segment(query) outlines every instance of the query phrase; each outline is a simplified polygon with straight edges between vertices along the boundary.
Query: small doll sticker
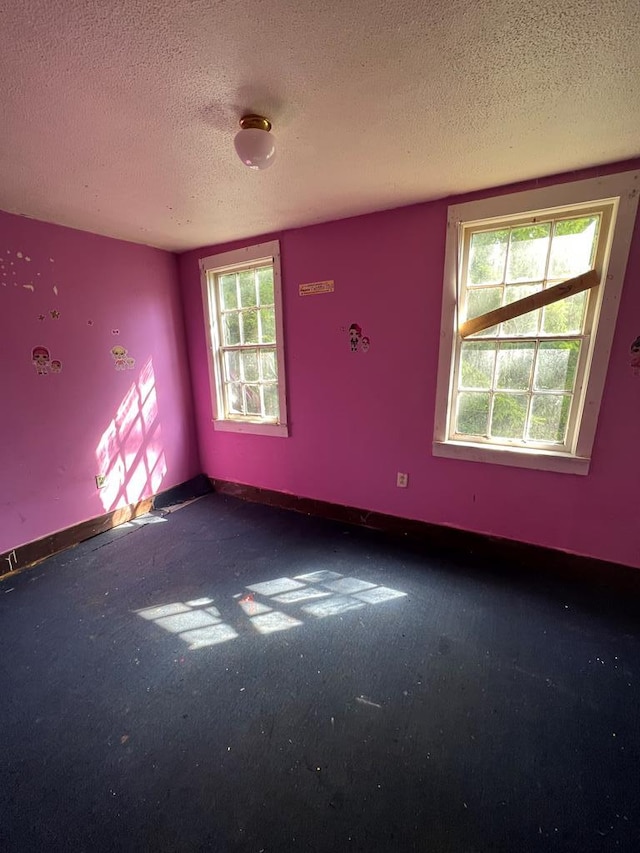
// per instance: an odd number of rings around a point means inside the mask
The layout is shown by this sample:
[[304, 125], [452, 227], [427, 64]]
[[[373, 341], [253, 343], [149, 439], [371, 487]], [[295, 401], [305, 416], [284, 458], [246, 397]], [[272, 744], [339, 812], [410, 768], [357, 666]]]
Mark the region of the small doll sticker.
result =
[[354, 323], [349, 327], [350, 348], [352, 352], [358, 351], [360, 340], [362, 336], [362, 332], [361, 328], [358, 324]]
[[61, 373], [62, 365], [59, 360], [51, 359], [49, 350], [43, 346], [38, 346], [33, 348], [31, 355], [31, 359], [38, 375], [47, 375], [48, 372], [55, 373]]
[[631, 358], [630, 365], [633, 371], [634, 375], [640, 376], [640, 336], [638, 336], [631, 345], [630, 350]]
[[32, 351], [32, 362], [38, 375], [47, 375], [47, 369], [50, 365], [50, 354], [48, 349], [43, 346], [35, 346]]
[[127, 349], [121, 346], [115, 346], [110, 350], [115, 363], [115, 369], [118, 371], [128, 369], [133, 369], [135, 365], [135, 359], [128, 356]]
[[360, 324], [352, 323], [348, 331], [349, 335], [350, 349], [353, 352], [360, 350], [365, 353], [369, 351], [370, 345], [370, 338], [364, 334]]

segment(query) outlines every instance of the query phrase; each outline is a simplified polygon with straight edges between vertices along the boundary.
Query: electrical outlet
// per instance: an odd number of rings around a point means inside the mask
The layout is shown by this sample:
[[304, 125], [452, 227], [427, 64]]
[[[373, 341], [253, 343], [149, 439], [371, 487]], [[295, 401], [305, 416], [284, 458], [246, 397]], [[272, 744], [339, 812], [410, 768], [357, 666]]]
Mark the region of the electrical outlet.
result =
[[101, 474], [95, 476], [96, 488], [100, 489], [104, 487], [106, 483], [106, 479], [105, 475]]
[[408, 473], [397, 472], [397, 479], [396, 483], [398, 488], [407, 488], [408, 484]]

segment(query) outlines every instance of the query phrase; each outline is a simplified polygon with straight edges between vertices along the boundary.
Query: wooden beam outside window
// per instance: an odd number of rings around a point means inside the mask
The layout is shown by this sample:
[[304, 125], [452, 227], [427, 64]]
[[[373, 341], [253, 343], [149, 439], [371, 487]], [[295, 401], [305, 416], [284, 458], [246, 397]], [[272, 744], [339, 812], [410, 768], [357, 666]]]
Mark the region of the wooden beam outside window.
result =
[[588, 272], [489, 312], [467, 321], [460, 326], [459, 333], [461, 337], [465, 338], [498, 324], [507, 321], [597, 286], [600, 282], [600, 274], [593, 270]]

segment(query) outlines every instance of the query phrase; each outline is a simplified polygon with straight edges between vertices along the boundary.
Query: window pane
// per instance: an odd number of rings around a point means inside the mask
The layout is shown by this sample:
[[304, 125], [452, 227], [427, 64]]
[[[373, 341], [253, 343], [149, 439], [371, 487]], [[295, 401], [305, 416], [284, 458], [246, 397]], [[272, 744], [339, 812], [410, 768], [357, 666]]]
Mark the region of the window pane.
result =
[[276, 337], [275, 332], [275, 308], [269, 308], [260, 310], [261, 326], [261, 343], [270, 343], [275, 342]]
[[235, 345], [240, 343], [240, 337], [239, 314], [234, 312], [223, 315], [223, 345]]
[[492, 383], [496, 349], [496, 343], [478, 343], [465, 341], [461, 344], [460, 367], [460, 388], [490, 389]]
[[542, 332], [546, 334], [578, 334], [582, 332], [588, 293], [584, 291], [564, 299], [560, 300], [545, 307], [543, 311]]
[[[506, 336], [529, 336], [537, 334], [539, 319], [541, 311], [537, 309], [505, 322], [501, 324], [501, 329], [500, 334]], [[542, 283], [537, 284], [508, 286], [505, 289], [505, 295], [504, 304], [510, 304], [538, 292], [542, 289]]]
[[538, 441], [547, 441], [553, 443], [564, 443], [571, 399], [570, 395], [557, 395], [551, 394], [537, 395], [532, 396], [532, 405], [528, 431], [530, 439]]
[[238, 273], [240, 291], [241, 307], [251, 307], [256, 305], [257, 303], [255, 276], [254, 270], [249, 270]]
[[508, 228], [503, 230], [475, 233], [471, 237], [469, 261], [468, 284], [472, 285], [502, 283], [504, 276], [505, 261], [508, 242]]
[[230, 383], [226, 386], [227, 396], [227, 409], [229, 413], [236, 414], [243, 414], [243, 404], [242, 385], [239, 383]]
[[279, 419], [279, 406], [278, 389], [276, 385], [266, 385], [264, 388], [265, 414], [267, 417]]
[[240, 366], [239, 353], [235, 351], [224, 353], [225, 375], [225, 379], [234, 381], [240, 379]]
[[273, 304], [274, 298], [273, 267], [269, 266], [257, 270], [259, 289], [260, 305]]
[[237, 299], [236, 278], [235, 274], [226, 274], [220, 276], [219, 279], [220, 290], [222, 298], [222, 305], [223, 309], [231, 309], [237, 307]]
[[580, 348], [580, 341], [555, 341], [540, 343], [536, 364], [534, 388], [538, 390], [572, 391], [574, 383]]
[[[502, 287], [491, 288], [471, 289], [467, 292], [466, 309], [466, 319], [472, 319], [492, 310], [500, 307], [502, 302]], [[477, 337], [484, 336], [495, 335], [497, 331], [497, 326], [495, 326], [477, 333]]]
[[[498, 357], [496, 386], [501, 389], [529, 390], [535, 349], [535, 343], [531, 342], [505, 343], [500, 345]], [[495, 421], [495, 406], [494, 408], [494, 423]]]
[[263, 380], [273, 380], [277, 379], [277, 371], [276, 350], [264, 350], [260, 352], [261, 370], [261, 375]]
[[258, 361], [257, 352], [253, 351], [242, 353], [243, 379], [249, 382], [253, 382], [259, 380], [258, 367]]
[[461, 392], [458, 396], [458, 405], [456, 431], [461, 434], [470, 435], [486, 435], [490, 403], [490, 393]]
[[244, 389], [246, 413], [250, 415], [261, 415], [262, 411], [260, 389], [260, 385], [245, 385]]
[[246, 311], [242, 312], [242, 342], [246, 344], [259, 343], [258, 336], [258, 329], [257, 310], [252, 311]]
[[522, 439], [524, 434], [528, 403], [528, 394], [517, 394], [497, 393], [494, 398], [491, 426], [491, 437], [513, 438]]
[[591, 216], [563, 220], [556, 222], [551, 247], [548, 278], [570, 278], [581, 274], [591, 269], [598, 234], [599, 216]]
[[507, 266], [507, 282], [528, 281], [536, 281], [544, 278], [548, 249], [551, 223], [537, 224], [512, 229]]

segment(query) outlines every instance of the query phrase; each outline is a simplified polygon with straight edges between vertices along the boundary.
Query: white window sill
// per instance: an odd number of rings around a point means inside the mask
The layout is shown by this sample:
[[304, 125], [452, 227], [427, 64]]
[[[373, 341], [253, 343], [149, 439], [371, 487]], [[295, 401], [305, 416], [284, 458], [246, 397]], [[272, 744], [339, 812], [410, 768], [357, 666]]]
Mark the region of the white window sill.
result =
[[565, 452], [544, 451], [519, 448], [507, 448], [491, 446], [469, 442], [453, 441], [433, 441], [433, 455], [435, 456], [516, 467], [580, 475], [587, 475], [589, 471], [590, 459], [585, 457], [577, 457]]
[[288, 424], [274, 424], [257, 421], [241, 420], [234, 420], [228, 419], [224, 420], [216, 419], [212, 422], [215, 430], [220, 431], [281, 437], [288, 437]]

